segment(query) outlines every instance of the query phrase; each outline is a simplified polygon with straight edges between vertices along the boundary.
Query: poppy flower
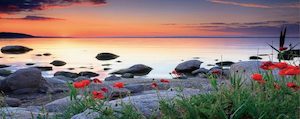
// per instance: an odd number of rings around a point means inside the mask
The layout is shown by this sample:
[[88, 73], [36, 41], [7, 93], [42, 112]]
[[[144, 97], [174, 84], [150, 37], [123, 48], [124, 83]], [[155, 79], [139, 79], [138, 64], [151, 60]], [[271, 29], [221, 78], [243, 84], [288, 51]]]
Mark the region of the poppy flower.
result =
[[252, 74], [251, 78], [256, 81], [260, 81], [263, 80], [263, 76], [262, 75], [258, 73], [253, 73], [255, 74]]
[[161, 79], [160, 82], [165, 83], [170, 83], [170, 81], [165, 79]]
[[115, 82], [113, 86], [113, 87], [118, 88], [124, 88], [124, 83], [122, 82]]
[[105, 97], [102, 91], [93, 91], [92, 93], [94, 98], [99, 99], [104, 99]]
[[284, 62], [281, 62], [273, 64], [279, 69], [283, 69], [288, 67], [288, 64]]
[[177, 76], [179, 76], [183, 74], [181, 73], [180, 73], [174, 70], [174, 71], [171, 72], [171, 74], [173, 74]]
[[260, 67], [261, 69], [268, 70], [272, 70], [276, 68], [276, 66], [270, 61], [266, 62], [263, 62], [261, 66]]
[[287, 50], [287, 47], [280, 47], [279, 50], [282, 51]]
[[104, 87], [100, 89], [102, 90], [102, 91], [106, 93], [108, 92], [108, 88]]
[[94, 77], [93, 82], [97, 84], [101, 84], [102, 82], [100, 79], [96, 78], [95, 79]]
[[152, 88], [157, 88], [158, 86], [159, 85], [155, 82], [154, 81], [151, 85]]
[[283, 76], [287, 75], [291, 75], [291, 76], [295, 75], [299, 75], [300, 73], [300, 68], [297, 66], [288, 66], [288, 67], [279, 71], [279, 75]]
[[221, 71], [216, 69], [212, 71], [212, 74], [221, 74]]
[[90, 84], [90, 80], [81, 80], [83, 81], [74, 82], [73, 85], [75, 88], [83, 88], [89, 85]]
[[289, 82], [285, 85], [287, 85], [287, 87], [297, 89], [298, 87], [295, 83], [291, 82]]
[[281, 88], [279, 84], [275, 83], [274, 84], [274, 88], [278, 90]]
[[88, 86], [90, 84], [90, 80], [87, 79], [85, 80], [80, 81], [86, 86]]

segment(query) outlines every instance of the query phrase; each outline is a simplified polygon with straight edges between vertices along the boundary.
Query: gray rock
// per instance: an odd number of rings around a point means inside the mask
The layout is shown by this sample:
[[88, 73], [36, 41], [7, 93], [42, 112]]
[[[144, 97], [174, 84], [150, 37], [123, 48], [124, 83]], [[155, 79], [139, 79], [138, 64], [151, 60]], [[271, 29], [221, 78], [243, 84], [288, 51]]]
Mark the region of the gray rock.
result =
[[4, 101], [6, 105], [7, 105], [11, 107], [17, 107], [21, 105], [21, 100], [20, 100], [16, 98], [5, 97]]
[[202, 74], [206, 74], [210, 71], [208, 69], [204, 68], [200, 68], [198, 69], [193, 71], [192, 73], [193, 75]]
[[80, 76], [76, 78], [75, 77], [74, 81], [78, 81], [87, 80], [92, 80], [88, 77], [84, 76]]
[[34, 63], [26, 63], [25, 65], [29, 66], [34, 65], [36, 64]]
[[126, 69], [122, 69], [111, 73], [112, 74], [121, 74], [130, 73], [136, 76], [142, 76], [146, 75], [152, 71], [152, 68], [143, 64], [138, 64], [134, 65]]
[[121, 77], [118, 77], [114, 75], [108, 77], [107, 78], [106, 76], [105, 81], [114, 81], [121, 80]]
[[103, 68], [104, 71], [111, 70], [111, 68]]
[[139, 93], [145, 90], [145, 85], [141, 84], [129, 84], [124, 87], [127, 89], [132, 93]]
[[96, 59], [101, 60], [110, 60], [118, 58], [120, 56], [110, 53], [99, 53], [98, 55], [97, 53]]
[[30, 110], [26, 109], [28, 108], [12, 107], [2, 107], [4, 108], [0, 108], [0, 113], [1, 111], [0, 115], [1, 117], [5, 117], [5, 119], [27, 119], [38, 118], [38, 116], [44, 117], [47, 118], [53, 118], [55, 117], [55, 113], [44, 113], [40, 111], [38, 112], [34, 112]]
[[38, 56], [39, 57], [43, 55], [41, 54], [37, 54], [34, 56]]
[[45, 78], [48, 83], [53, 85], [60, 84], [66, 84], [67, 82], [67, 81], [60, 79], [56, 77], [53, 77], [49, 78]]
[[24, 46], [15, 45], [11, 45], [13, 46], [6, 46], [1, 48], [1, 52], [4, 54], [22, 54], [30, 51], [34, 49], [32, 49]]
[[62, 66], [66, 65], [66, 62], [59, 60], [55, 60], [50, 63], [51, 64], [55, 66]]
[[79, 74], [71, 72], [63, 71], [59, 71], [55, 73], [54, 72], [54, 76], [62, 76], [70, 78], [75, 78], [79, 77]]
[[32, 68], [35, 68], [40, 69], [42, 71], [52, 71], [54, 69], [50, 66], [36, 66]]
[[252, 60], [261, 60], [262, 58], [258, 56], [250, 56], [249, 59]]
[[134, 75], [130, 73], [125, 73], [124, 75], [123, 73], [121, 77], [124, 78], [134, 78]]
[[[72, 102], [69, 96], [64, 98], [58, 99], [49, 103], [45, 105], [45, 110], [48, 112], [64, 112], [71, 103], [72, 105]], [[77, 98], [79, 98], [82, 96], [77, 96]]]
[[51, 56], [53, 54], [49, 53], [45, 53], [42, 55], [47, 56]]
[[193, 71], [194, 71], [200, 68], [200, 65], [204, 62], [202, 62], [198, 60], [188, 60], [190, 61], [186, 61], [182, 63], [180, 63], [180, 64], [176, 66], [175, 71], [179, 73], [184, 73], [191, 74], [192, 72]]
[[[173, 90], [172, 92], [171, 90], [165, 91], [160, 91], [158, 95], [156, 91], [146, 91], [140, 95], [132, 96], [130, 98], [128, 97], [121, 99], [113, 100], [108, 102], [107, 105], [108, 105], [115, 110], [120, 110], [123, 108], [122, 107], [121, 103], [130, 104], [131, 104], [141, 113], [148, 118], [154, 114], [160, 114], [154, 110], [158, 110], [159, 100], [163, 99], [168, 100], [175, 99], [173, 98], [178, 98], [178, 96], [189, 97], [193, 95], [196, 95], [201, 93], [199, 89], [194, 89], [185, 88], [182, 92]], [[95, 112], [92, 110], [86, 110], [85, 112], [78, 114], [72, 117], [72, 119], [94, 119], [98, 117], [99, 115], [99, 113]], [[159, 94], [159, 98], [158, 96]]]
[[0, 63], [0, 68], [2, 68], [11, 67], [9, 65], [1, 64]]
[[221, 61], [223, 62], [218, 62], [215, 64], [221, 67], [228, 67], [232, 65], [233, 64], [235, 63], [231, 61]]
[[4, 69], [0, 69], [0, 76], [6, 77], [10, 75], [11, 74], [13, 73], [9, 70]]
[[25, 68], [27, 69], [22, 69], [18, 70], [4, 79], [0, 81], [0, 90], [4, 92], [11, 92], [15, 91], [24, 93], [39, 92], [45, 92], [49, 91], [49, 88], [51, 91], [51, 88], [44, 78], [42, 77], [41, 72], [39, 69], [33, 68]]
[[92, 77], [96, 77], [100, 75], [98, 74], [93, 72], [87, 71], [82, 71], [84, 72], [80, 72], [79, 75], [79, 76], [83, 76], [91, 78]]

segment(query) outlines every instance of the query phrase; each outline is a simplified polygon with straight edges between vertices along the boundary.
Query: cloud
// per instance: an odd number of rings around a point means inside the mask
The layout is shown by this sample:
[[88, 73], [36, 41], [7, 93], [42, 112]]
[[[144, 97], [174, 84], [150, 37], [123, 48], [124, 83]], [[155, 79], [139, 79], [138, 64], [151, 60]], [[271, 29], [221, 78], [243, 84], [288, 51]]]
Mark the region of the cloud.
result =
[[21, 12], [27, 12], [39, 10], [42, 10], [53, 7], [64, 7], [69, 6], [74, 4], [78, 4], [89, 3], [94, 5], [98, 5], [105, 4], [106, 2], [106, 0], [0, 0], [0, 14], [9, 14]]
[[21, 18], [1, 18], [0, 16], [0, 19], [11, 20], [23, 20], [38, 21], [42, 21], [57, 20], [65, 20], [63, 19], [58, 18], [46, 17], [42, 16], [38, 16], [28, 15], [30, 16], [26, 16]]
[[233, 5], [235, 5], [245, 7], [261, 8], [273, 8], [271, 6], [263, 5], [262, 4], [248, 3], [235, 2], [231, 1], [219, 0], [207, 0], [214, 3], [222, 4]]

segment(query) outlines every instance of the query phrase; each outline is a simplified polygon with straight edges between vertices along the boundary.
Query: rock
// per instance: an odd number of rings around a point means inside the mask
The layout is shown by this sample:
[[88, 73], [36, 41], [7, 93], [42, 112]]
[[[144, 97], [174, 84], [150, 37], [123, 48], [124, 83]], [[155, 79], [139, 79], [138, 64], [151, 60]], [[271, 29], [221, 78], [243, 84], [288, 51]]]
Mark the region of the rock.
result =
[[176, 66], [175, 71], [179, 73], [184, 73], [191, 74], [192, 72], [193, 71], [194, 71], [200, 68], [200, 65], [204, 62], [202, 62], [198, 60], [188, 60], [190, 61], [186, 61], [182, 63], [180, 63], [180, 64]]
[[139, 93], [145, 90], [145, 85], [141, 84], [129, 84], [124, 87], [127, 89], [132, 93]]
[[55, 60], [50, 63], [51, 64], [55, 66], [62, 66], [66, 65], [66, 62], [59, 60]]
[[0, 68], [2, 68], [11, 67], [9, 65], [1, 64], [0, 63]]
[[30, 51], [34, 49], [32, 49], [24, 46], [15, 45], [11, 45], [13, 46], [6, 46], [1, 48], [1, 52], [4, 54], [22, 54]]
[[[160, 91], [159, 98], [157, 92], [152, 90], [153, 91], [146, 91], [140, 95], [133, 96], [115, 100], [109, 101], [107, 105], [108, 105], [114, 110], [121, 110], [122, 108], [122, 104], [119, 103], [131, 104], [141, 113], [145, 116], [149, 118], [152, 116], [155, 116], [160, 113], [155, 110], [158, 110], [159, 101], [162, 99], [169, 100], [173, 99], [179, 96], [188, 97], [199, 94], [201, 93], [199, 89], [194, 89], [186, 88], [182, 90], [184, 91], [174, 91], [176, 90], [170, 91], [172, 90], [164, 91]], [[86, 110], [85, 112], [78, 114], [72, 117], [72, 119], [83, 119], [87, 118], [89, 119], [93, 119], [97, 118], [99, 113], [95, 112], [92, 110]]]
[[0, 81], [0, 90], [6, 93], [6, 92], [23, 93], [42, 92], [52, 91], [51, 90], [51, 88], [44, 78], [42, 77], [41, 72], [39, 69], [33, 68], [25, 68], [27, 69], [22, 69], [18, 70], [4, 79]]
[[[64, 112], [72, 102], [71, 101], [70, 97], [69, 96], [64, 98], [58, 99], [49, 103], [45, 105], [45, 110], [48, 112]], [[76, 96], [79, 98], [80, 98], [80, 96]]]
[[0, 69], [0, 76], [6, 77], [10, 75], [11, 74], [13, 73], [9, 70], [4, 69]]
[[121, 78], [114, 75], [108, 77], [107, 78], [106, 76], [105, 81], [112, 81], [121, 80]]
[[261, 60], [262, 58], [258, 56], [250, 56], [249, 59], [252, 60]]
[[210, 69], [209, 70], [208, 74], [211, 74], [215, 71], [219, 72], [221, 74], [223, 71], [222, 67], [216, 66], [214, 67], [213, 67]]
[[124, 73], [124, 75], [123, 73], [121, 77], [124, 78], [134, 78], [134, 75], [130, 73]]
[[55, 73], [54, 72], [54, 76], [62, 76], [70, 78], [76, 78], [80, 76], [76, 73], [64, 71], [59, 71]]
[[103, 68], [104, 71], [111, 70], [111, 68]]
[[99, 53], [96, 57], [96, 59], [101, 60], [110, 60], [118, 58], [120, 56], [110, 53]]
[[87, 80], [92, 80], [88, 77], [84, 76], [80, 76], [76, 78], [75, 77], [74, 81], [78, 81]]
[[112, 74], [121, 74], [130, 73], [136, 76], [142, 76], [146, 75], [152, 71], [152, 68], [148, 66], [141, 64], [137, 64], [135, 65], [134, 65], [126, 69], [122, 69], [111, 73]]
[[79, 75], [79, 76], [83, 76], [91, 78], [92, 77], [96, 77], [100, 75], [98, 74], [93, 72], [87, 71], [82, 71], [84, 72], [80, 72]]
[[102, 64], [102, 66], [110, 66], [112, 64]]
[[230, 66], [235, 63], [231, 61], [221, 61], [223, 62], [218, 62], [215, 64], [221, 67], [225, 67], [223, 66], [228, 67]]
[[123, 62], [119, 60], [115, 62], [120, 63]]
[[29, 66], [34, 65], [36, 64], [34, 63], [26, 63], [25, 65]]
[[7, 105], [11, 107], [17, 107], [21, 105], [21, 100], [20, 100], [16, 98], [5, 97], [4, 101], [6, 105]]
[[38, 57], [43, 55], [41, 54], [37, 54], [34, 56], [38, 56]]
[[40, 111], [34, 112], [31, 110], [26, 108], [14, 107], [2, 107], [4, 108], [0, 108], [1, 113], [0, 114], [1, 117], [5, 117], [5, 119], [32, 119], [32, 118], [36, 119], [40, 117], [44, 117], [48, 119], [49, 118], [54, 118], [55, 116], [55, 114], [53, 113], [46, 113], [39, 110]]
[[42, 71], [52, 71], [54, 69], [50, 66], [36, 66], [32, 68], [36, 68]]
[[49, 53], [45, 53], [42, 55], [47, 56], [51, 56], [53, 54]]
[[53, 85], [60, 84], [66, 84], [67, 82], [67, 81], [60, 79], [56, 77], [53, 77], [49, 78], [45, 78], [48, 83]]
[[206, 74], [210, 71], [208, 69], [204, 68], [200, 68], [198, 69], [193, 71], [192, 73], [193, 75], [202, 74]]
[[75, 68], [66, 68], [69, 70], [75, 70]]
[[[260, 65], [263, 63], [259, 61], [242, 61], [244, 62], [239, 62], [235, 64], [232, 65], [229, 70], [231, 76], [234, 76], [242, 78], [243, 80], [247, 80], [245, 82], [245, 84], [250, 84], [252, 79], [251, 80], [251, 75], [254, 73], [260, 73], [258, 72], [265, 73], [265, 71], [261, 69], [260, 70]], [[273, 75], [278, 78], [279, 77], [278, 73], [278, 69], [276, 69], [272, 71]]]

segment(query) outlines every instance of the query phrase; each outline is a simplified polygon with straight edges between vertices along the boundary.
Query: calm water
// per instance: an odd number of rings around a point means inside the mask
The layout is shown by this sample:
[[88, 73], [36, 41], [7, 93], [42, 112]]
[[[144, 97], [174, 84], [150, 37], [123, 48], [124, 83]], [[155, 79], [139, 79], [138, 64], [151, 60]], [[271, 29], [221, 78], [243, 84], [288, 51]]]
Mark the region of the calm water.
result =
[[[201, 66], [209, 68], [206, 64], [213, 64], [217, 62], [216, 59], [226, 61], [233, 61], [235, 62], [248, 60], [249, 56], [260, 54], [272, 54], [272, 49], [266, 44], [269, 43], [278, 46], [278, 38], [49, 38], [37, 38], [33, 39], [0, 39], [0, 46], [2, 47], [8, 45], [22, 45], [35, 49], [25, 54], [18, 55], [0, 54], [1, 58], [0, 60], [1, 64], [9, 64], [13, 66], [6, 69], [15, 70], [26, 67], [25, 63], [37, 63], [33, 66], [51, 66], [49, 63], [54, 60], [62, 60], [68, 63], [67, 65], [60, 67], [53, 67], [55, 71], [43, 72], [44, 76], [51, 76], [56, 71], [62, 70], [69, 71], [68, 68], [76, 68], [71, 72], [92, 71], [99, 73], [101, 78], [105, 77], [109, 72], [141, 63], [153, 67], [154, 70], [148, 75], [145, 77], [163, 77], [168, 78], [170, 77], [168, 73], [174, 69], [176, 65], [184, 60], [189, 60], [197, 57], [205, 63]], [[110, 52], [119, 55], [120, 57], [114, 60], [108, 61], [100, 61], [95, 58], [96, 55], [102, 52]], [[286, 44], [300, 42], [299, 38], [288, 38]], [[113, 69], [109, 71], [103, 71], [104, 66], [100, 66], [103, 64], [113, 64], [109, 67]], [[262, 56], [263, 60], [272, 60], [272, 55], [267, 56]], [[42, 54], [44, 53], [51, 53], [51, 56], [34, 56], [37, 54]], [[276, 60], [276, 55], [275, 53], [273, 60]], [[122, 61], [121, 63], [117, 63], [118, 60]], [[87, 67], [85, 68], [79, 68], [81, 67]]]

